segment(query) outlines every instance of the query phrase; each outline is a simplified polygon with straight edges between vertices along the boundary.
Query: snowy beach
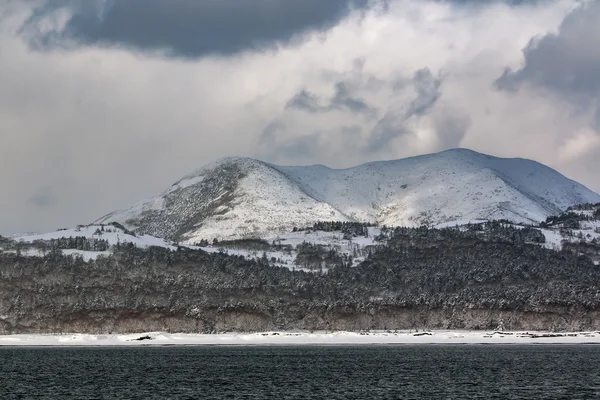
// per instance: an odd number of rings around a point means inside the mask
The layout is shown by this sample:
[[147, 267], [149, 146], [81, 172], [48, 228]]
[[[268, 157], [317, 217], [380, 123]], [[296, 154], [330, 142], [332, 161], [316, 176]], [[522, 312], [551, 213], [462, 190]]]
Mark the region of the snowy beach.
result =
[[428, 344], [600, 344], [600, 332], [506, 332], [470, 331], [434, 331], [412, 332], [405, 331], [391, 332], [279, 332], [205, 334], [175, 334], [160, 332], [140, 333], [120, 335], [60, 334], [34, 335], [29, 334], [0, 336], [0, 346], [129, 346], [152, 345], [327, 345]]

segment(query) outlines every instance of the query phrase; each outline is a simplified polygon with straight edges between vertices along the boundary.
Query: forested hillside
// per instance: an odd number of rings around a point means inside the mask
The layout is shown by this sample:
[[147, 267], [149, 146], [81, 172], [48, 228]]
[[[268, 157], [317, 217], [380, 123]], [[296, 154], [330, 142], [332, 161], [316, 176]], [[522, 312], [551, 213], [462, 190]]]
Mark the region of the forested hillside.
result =
[[327, 273], [297, 271], [270, 265], [268, 259], [247, 260], [242, 257], [183, 248], [174, 251], [158, 247], [140, 249], [128, 244], [118, 246], [112, 254], [85, 262], [82, 258], [62, 255], [59, 248], [41, 258], [10, 252], [0, 253], [0, 333], [37, 332], [89, 332], [94, 333], [155, 331], [204, 332], [284, 330], [441, 329], [494, 329], [498, 327], [509, 329], [577, 330], [600, 329], [600, 268], [587, 257], [568, 250], [555, 252], [537, 244], [543, 237], [538, 230], [527, 228], [520, 229], [498, 222], [459, 229], [396, 228], [381, 231], [386, 240], [372, 247], [367, 260], [354, 267], [342, 260], [333, 261]]

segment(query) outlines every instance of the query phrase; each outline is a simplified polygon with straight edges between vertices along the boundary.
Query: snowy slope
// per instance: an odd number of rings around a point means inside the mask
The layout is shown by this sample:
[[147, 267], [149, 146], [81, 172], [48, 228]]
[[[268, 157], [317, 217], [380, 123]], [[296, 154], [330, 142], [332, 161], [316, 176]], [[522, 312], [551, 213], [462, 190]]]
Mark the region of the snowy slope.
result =
[[[241, 256], [249, 260], [258, 260], [264, 256], [269, 259], [271, 264], [292, 269], [302, 270], [295, 262], [298, 253], [296, 246], [305, 243], [325, 246], [329, 249], [335, 249], [339, 254], [352, 256], [353, 265], [357, 265], [364, 260], [367, 253], [366, 248], [376, 244], [375, 237], [381, 233], [380, 229], [369, 226], [367, 235], [348, 239], [343, 239], [343, 233], [339, 231], [327, 232], [313, 230], [274, 234], [266, 238], [269, 243], [274, 242], [289, 248], [286, 249], [274, 247], [258, 250], [249, 246], [229, 244], [223, 242], [202, 246], [182, 245], [190, 249], [200, 250], [210, 253], [220, 253]], [[105, 240], [109, 247], [103, 251], [61, 248], [61, 254], [80, 256], [86, 261], [97, 259], [100, 256], [109, 256], [114, 253], [115, 245], [131, 243], [138, 248], [144, 249], [153, 246], [174, 251], [178, 248], [162, 239], [147, 235], [133, 235], [116, 226], [92, 224], [71, 229], [63, 229], [47, 233], [14, 235], [4, 245], [0, 241], [0, 252], [17, 253], [16, 247], [24, 256], [44, 256], [51, 251], [50, 242], [54, 240], [82, 237], [90, 240], [99, 239]]]
[[13, 240], [19, 242], [32, 243], [38, 240], [47, 241], [54, 239], [74, 237], [81, 237], [103, 239], [107, 241], [110, 245], [115, 245], [118, 243], [131, 243], [141, 248], [146, 248], [152, 246], [164, 247], [171, 249], [175, 249], [175, 247], [167, 243], [162, 239], [146, 235], [136, 236], [129, 235], [118, 228], [111, 226], [90, 225], [78, 228], [61, 230], [42, 234], [31, 234], [23, 236], [13, 237]]
[[374, 162], [348, 169], [337, 170], [321, 166], [292, 167], [275, 165], [247, 158], [227, 158], [219, 160], [185, 177], [159, 196], [137, 204], [126, 210], [114, 212], [102, 218], [98, 222], [117, 222], [146, 234], [191, 244], [203, 239], [225, 239], [271, 236], [275, 233], [290, 231], [294, 226], [301, 227], [311, 225], [317, 221], [357, 221], [393, 225], [417, 226], [422, 224], [435, 225], [460, 220], [508, 219], [519, 223], [538, 222], [575, 204], [600, 201], [599, 195], [542, 164], [526, 159], [501, 159], [463, 149], [456, 149], [439, 153], [392, 161]]
[[144, 233], [192, 244], [198, 242], [202, 239], [256, 237], [268, 232], [287, 232], [295, 226], [304, 226], [309, 221], [346, 221], [350, 219], [330, 205], [316, 200], [307, 194], [297, 185], [276, 169], [263, 162], [246, 158], [231, 157], [219, 160], [185, 177], [159, 196], [137, 204], [129, 209], [112, 213], [100, 219], [98, 223], [119, 222], [131, 229], [136, 229]]
[[[84, 237], [88, 239], [98, 239], [105, 240], [111, 247], [119, 244], [131, 243], [140, 248], [146, 248], [154, 246], [175, 250], [177, 248], [161, 239], [147, 235], [134, 236], [125, 232], [120, 227], [93, 225], [81, 226], [77, 228], [60, 230], [41, 234], [32, 234], [14, 235], [10, 238], [17, 243], [34, 245], [38, 242], [44, 242], [47, 244], [52, 240], [57, 240], [63, 238], [69, 238]], [[95, 259], [100, 255], [110, 255], [112, 251], [88, 251], [73, 249], [62, 249], [61, 252], [66, 255], [80, 255], [86, 260]], [[50, 248], [39, 248], [35, 246], [23, 246], [23, 254], [30, 256], [43, 256]], [[4, 249], [0, 246], [0, 251]]]
[[558, 214], [572, 204], [598, 201], [600, 196], [546, 166], [530, 160], [496, 158], [464, 149], [456, 149], [439, 153], [393, 161], [375, 162], [344, 170], [335, 170], [320, 166], [298, 167], [284, 167], [274, 166], [300, 185], [315, 198], [330, 204], [345, 214], [359, 221], [375, 221], [381, 224], [413, 226], [423, 224], [437, 224], [455, 220], [500, 219], [504, 218], [519, 222], [539, 221], [552, 214]]

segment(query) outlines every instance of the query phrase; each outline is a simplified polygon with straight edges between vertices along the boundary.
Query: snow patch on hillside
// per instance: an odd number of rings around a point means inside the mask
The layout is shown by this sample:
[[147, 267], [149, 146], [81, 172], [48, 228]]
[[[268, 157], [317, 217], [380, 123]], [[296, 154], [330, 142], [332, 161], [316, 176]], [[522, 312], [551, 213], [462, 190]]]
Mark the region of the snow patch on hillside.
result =
[[[211, 253], [221, 253], [243, 257], [250, 260], [258, 260], [264, 257], [268, 258], [269, 264], [295, 270], [302, 270], [311, 271], [296, 264], [296, 258], [298, 254], [296, 247], [304, 243], [323, 246], [335, 250], [338, 254], [352, 256], [352, 265], [356, 266], [367, 258], [368, 253], [367, 248], [378, 244], [374, 239], [382, 233], [378, 227], [368, 227], [368, 236], [354, 237], [350, 239], [344, 239], [343, 234], [339, 231], [328, 232], [311, 230], [267, 235], [264, 240], [272, 244], [272, 248], [266, 251], [240, 248], [234, 248], [218, 243], [208, 246], [182, 245], [186, 248], [202, 250]], [[324, 268], [322, 272], [326, 272], [328, 268]], [[276, 250], [279, 245], [282, 250]]]
[[13, 238], [18, 242], [32, 243], [37, 240], [48, 241], [61, 238], [78, 237], [94, 238], [107, 240], [111, 246], [119, 243], [133, 243], [136, 247], [145, 248], [152, 246], [157, 246], [167, 248], [174, 250], [177, 247], [172, 246], [162, 239], [147, 235], [135, 236], [127, 234], [117, 227], [96, 225], [89, 225], [77, 228], [61, 230], [42, 234], [35, 234], [17, 237]]
[[[19, 244], [24, 248], [20, 252], [25, 256], [36, 256], [40, 257], [49, 252], [49, 248], [44, 247], [40, 248], [35, 246], [37, 242], [43, 242], [47, 244], [53, 240], [83, 237], [89, 239], [99, 239], [106, 240], [110, 246], [115, 246], [119, 244], [131, 243], [140, 248], [147, 248], [153, 246], [160, 247], [175, 251], [176, 247], [166, 242], [165, 240], [148, 235], [132, 235], [125, 232], [121, 229], [117, 227], [109, 225], [93, 225], [81, 226], [71, 229], [66, 229], [40, 234], [27, 234], [10, 238]], [[61, 249], [62, 254], [69, 255], [80, 256], [86, 261], [96, 259], [100, 256], [108, 256], [112, 253], [110, 250], [102, 251], [90, 251], [75, 249]], [[4, 250], [7, 252], [16, 253], [16, 250]]]
[[[76, 249], [61, 249], [62, 254], [82, 257], [85, 261], [94, 260], [101, 256], [108, 256], [112, 254], [112, 247], [121, 244], [130, 243], [141, 249], [155, 246], [174, 251], [178, 246], [210, 253], [221, 253], [229, 255], [241, 256], [249, 260], [258, 260], [266, 257], [271, 265], [297, 270], [304, 270], [295, 262], [298, 254], [296, 246], [306, 243], [325, 246], [343, 255], [352, 256], [352, 264], [357, 265], [365, 259], [367, 255], [366, 248], [377, 244], [375, 238], [381, 233], [379, 228], [369, 226], [367, 236], [356, 237], [345, 239], [340, 231], [329, 232], [308, 230], [295, 232], [285, 232], [280, 234], [272, 233], [266, 239], [272, 246], [266, 251], [247, 248], [232, 247], [230, 243], [218, 243], [206, 246], [198, 246], [185, 243], [173, 245], [162, 239], [147, 235], [132, 235], [115, 226], [93, 224], [70, 229], [66, 229], [40, 234], [30, 234], [14, 237], [13, 240], [21, 245], [21, 255], [42, 257], [50, 251], [49, 246], [37, 247], [36, 243], [43, 242], [47, 245], [50, 241], [55, 240], [82, 237], [89, 239], [102, 239], [107, 241], [111, 249], [104, 251], [88, 251]], [[4, 251], [8, 253], [16, 253], [16, 250], [5, 250], [0, 247], [0, 251]], [[326, 267], [323, 272], [327, 271]]]

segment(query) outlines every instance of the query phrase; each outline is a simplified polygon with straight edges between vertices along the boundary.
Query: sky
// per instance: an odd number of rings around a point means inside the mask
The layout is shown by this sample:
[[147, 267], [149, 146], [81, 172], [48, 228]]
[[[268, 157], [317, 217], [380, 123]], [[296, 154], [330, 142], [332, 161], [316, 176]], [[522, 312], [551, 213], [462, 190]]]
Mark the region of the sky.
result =
[[340, 169], [375, 160], [394, 159], [462, 147], [501, 157], [520, 157], [538, 160], [600, 193], [600, 1], [549, 0], [115, 0], [0, 0], [0, 188], [0, 233], [46, 231], [91, 222], [112, 211], [159, 193], [183, 176], [213, 160], [225, 156], [246, 156], [286, 165], [322, 164]]

